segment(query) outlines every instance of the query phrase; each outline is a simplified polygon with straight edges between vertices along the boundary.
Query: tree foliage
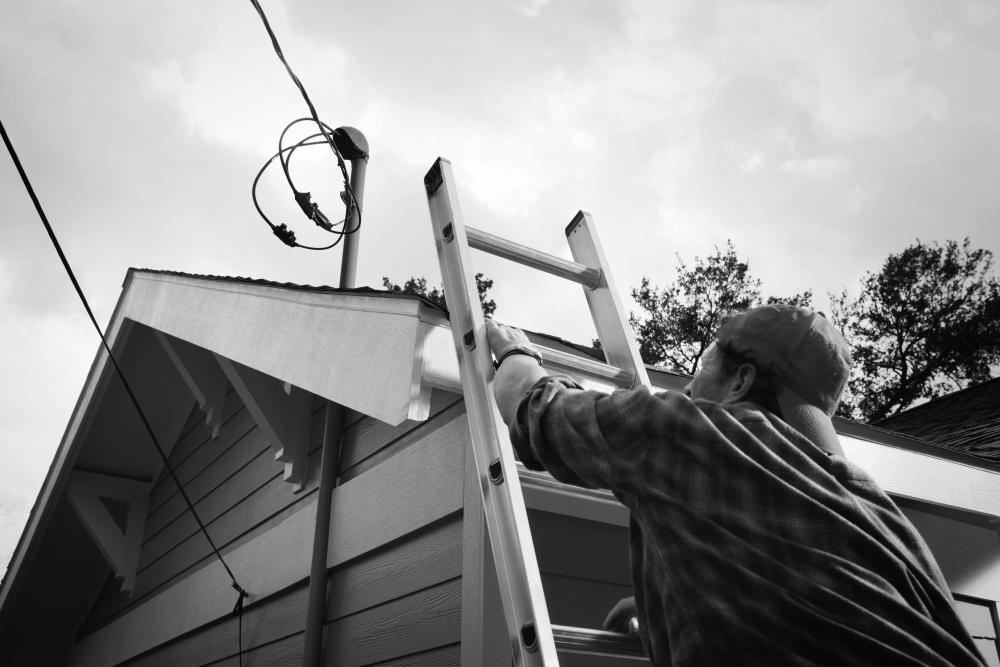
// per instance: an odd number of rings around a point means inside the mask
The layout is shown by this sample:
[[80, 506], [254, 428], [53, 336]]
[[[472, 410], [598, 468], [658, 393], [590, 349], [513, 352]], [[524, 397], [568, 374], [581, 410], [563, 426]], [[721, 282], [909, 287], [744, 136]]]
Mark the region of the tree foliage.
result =
[[[443, 287], [429, 287], [425, 277], [411, 277], [401, 285], [394, 283], [387, 277], [383, 276], [382, 280], [384, 289], [397, 293], [408, 293], [423, 296], [447, 311], [447, 306]], [[496, 302], [489, 295], [489, 291], [493, 286], [493, 280], [486, 278], [482, 272], [475, 274], [476, 284], [478, 295], [483, 311], [484, 316], [491, 317], [496, 309]]]
[[859, 296], [851, 300], [845, 292], [831, 296], [833, 319], [851, 343], [854, 367], [841, 415], [873, 422], [902, 411], [921, 399], [929, 399], [991, 378], [990, 367], [1000, 363], [1000, 282], [991, 272], [993, 257], [991, 251], [972, 248], [968, 237], [960, 244], [951, 240], [942, 245], [917, 241], [899, 253], [888, 256], [879, 272], [864, 275]]
[[[692, 375], [698, 370], [702, 356], [711, 344], [724, 317], [731, 312], [743, 311], [761, 304], [760, 280], [751, 275], [748, 263], [739, 258], [732, 243], [728, 241], [725, 250], [715, 249], [715, 253], [703, 259], [696, 257], [691, 268], [679, 259], [675, 282], [663, 288], [655, 286], [644, 276], [639, 287], [632, 290], [632, 296], [641, 309], [640, 314], [631, 313], [630, 321], [639, 341], [641, 357], [645, 363], [664, 366], [673, 371]], [[782, 302], [805, 306], [811, 306], [812, 292], [807, 291], [788, 298], [768, 297], [767, 303]]]

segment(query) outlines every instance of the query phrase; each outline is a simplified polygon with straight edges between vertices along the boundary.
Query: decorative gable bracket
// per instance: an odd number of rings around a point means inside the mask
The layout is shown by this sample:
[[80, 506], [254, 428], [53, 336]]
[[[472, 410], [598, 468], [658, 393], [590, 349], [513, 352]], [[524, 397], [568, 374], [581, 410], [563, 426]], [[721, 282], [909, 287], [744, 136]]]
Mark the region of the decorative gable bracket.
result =
[[311, 425], [311, 413], [312, 395], [303, 389], [279, 380], [219, 355], [214, 355], [219, 365], [254, 419], [265, 439], [275, 451], [275, 459], [284, 463], [284, 480], [292, 484], [295, 493], [303, 489], [307, 471], [308, 449]]
[[[121, 591], [129, 595], [133, 592], [139, 559], [144, 525], [152, 483], [110, 475], [74, 470], [67, 486], [66, 494], [70, 504], [117, 576], [122, 579]], [[127, 508], [123, 521], [113, 513], [107, 502], [124, 504]]]
[[222, 424], [227, 385], [226, 377], [208, 350], [156, 331], [156, 336], [205, 416], [205, 424], [211, 431], [212, 440], [217, 439]]

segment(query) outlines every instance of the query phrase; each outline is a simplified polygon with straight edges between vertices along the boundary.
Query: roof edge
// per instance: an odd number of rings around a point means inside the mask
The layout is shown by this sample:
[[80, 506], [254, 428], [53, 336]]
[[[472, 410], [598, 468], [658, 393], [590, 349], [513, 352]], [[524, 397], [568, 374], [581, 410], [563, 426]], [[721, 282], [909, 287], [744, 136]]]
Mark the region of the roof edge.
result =
[[[14, 550], [0, 584], [0, 625], [4, 624], [10, 603], [18, 590], [20, 569], [35, 547], [35, 539], [51, 519], [54, 505], [53, 499], [59, 497], [67, 482], [67, 478], [78, 453], [80, 440], [77, 436], [83, 426], [91, 404], [111, 376], [113, 369], [108, 363], [108, 353], [103, 344], [99, 344], [97, 352], [86, 377], [59, 444]], [[121, 292], [103, 336], [108, 345], [115, 353], [119, 353], [121, 346], [128, 337], [122, 313], [127, 293], [127, 288], [131, 283], [134, 270], [130, 268], [126, 273]]]

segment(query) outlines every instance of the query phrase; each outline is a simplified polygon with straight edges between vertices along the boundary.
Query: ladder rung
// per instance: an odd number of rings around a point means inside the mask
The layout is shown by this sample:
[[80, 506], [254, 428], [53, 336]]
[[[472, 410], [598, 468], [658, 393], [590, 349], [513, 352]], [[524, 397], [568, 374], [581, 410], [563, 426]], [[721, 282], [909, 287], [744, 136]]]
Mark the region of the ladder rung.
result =
[[634, 383], [634, 377], [631, 372], [585, 357], [572, 354], [541, 345], [535, 345], [540, 348], [546, 369], [559, 371], [571, 375], [582, 375], [592, 379], [608, 382], [620, 388], [631, 388]]
[[557, 625], [551, 625], [557, 649], [561, 651], [594, 655], [601, 655], [642, 661], [648, 664], [648, 659], [640, 641], [637, 636], [605, 631]]
[[529, 509], [553, 513], [611, 525], [629, 526], [629, 510], [618, 501], [610, 491], [587, 488], [561, 483], [546, 472], [530, 470], [518, 461], [517, 468], [526, 504]]
[[591, 289], [596, 288], [601, 282], [601, 271], [554, 256], [471, 227], [466, 226], [465, 230], [470, 247], [576, 282]]

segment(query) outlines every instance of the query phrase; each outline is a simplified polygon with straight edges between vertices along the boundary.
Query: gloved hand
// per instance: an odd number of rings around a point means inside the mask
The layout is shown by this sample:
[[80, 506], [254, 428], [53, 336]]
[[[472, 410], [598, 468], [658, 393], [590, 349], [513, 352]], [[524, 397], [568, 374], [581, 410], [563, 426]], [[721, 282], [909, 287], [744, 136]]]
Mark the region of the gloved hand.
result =
[[637, 615], [637, 608], [634, 596], [621, 599], [611, 610], [604, 621], [603, 626], [605, 630], [630, 634], [637, 634], [639, 629]]

